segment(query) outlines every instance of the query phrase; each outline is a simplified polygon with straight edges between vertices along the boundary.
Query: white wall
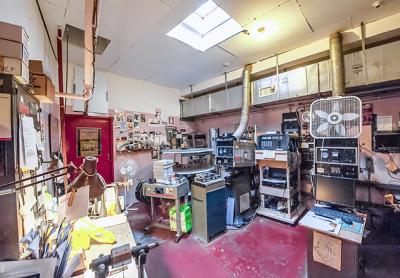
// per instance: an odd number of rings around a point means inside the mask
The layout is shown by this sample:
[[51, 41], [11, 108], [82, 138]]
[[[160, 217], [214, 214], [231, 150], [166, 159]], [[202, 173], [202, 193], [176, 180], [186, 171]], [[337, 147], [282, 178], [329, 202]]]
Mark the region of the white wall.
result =
[[155, 108], [161, 108], [167, 112], [171, 116], [180, 116], [179, 101], [181, 91], [177, 89], [161, 86], [148, 82], [125, 77], [110, 73], [106, 73], [108, 86], [109, 98], [109, 109], [121, 109], [142, 112], [154, 113]]
[[[0, 0], [0, 21], [22, 26], [26, 31], [29, 37], [28, 49], [29, 55], [29, 59], [34, 60], [42, 60], [43, 62], [44, 72], [49, 76], [58, 90], [57, 61], [51, 48], [40, 13], [35, 0]], [[42, 111], [41, 118], [46, 126], [44, 131], [46, 140], [45, 145], [47, 151], [43, 154], [45, 159], [49, 159], [49, 140], [48, 115], [53, 114], [57, 119], [59, 116], [59, 112], [58, 105], [41, 104]]]
[[[57, 88], [57, 61], [52, 51], [37, 5], [35, 0], [0, 0], [0, 21], [6, 22], [18, 25], [23, 26], [29, 37], [28, 50], [30, 59], [42, 60], [44, 64], [44, 71], [52, 80]], [[56, 51], [56, 46], [54, 46], [54, 47]]]

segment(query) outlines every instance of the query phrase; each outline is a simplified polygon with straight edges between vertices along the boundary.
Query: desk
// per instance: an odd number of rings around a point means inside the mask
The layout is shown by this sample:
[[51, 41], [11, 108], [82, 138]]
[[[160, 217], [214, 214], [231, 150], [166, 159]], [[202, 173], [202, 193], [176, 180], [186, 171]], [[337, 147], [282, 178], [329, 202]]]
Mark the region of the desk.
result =
[[[310, 211], [299, 221], [299, 225], [309, 229], [308, 234], [307, 263], [308, 273], [308, 277], [341, 277], [359, 277], [359, 247], [362, 242], [366, 219], [366, 215], [358, 214], [364, 218], [363, 228], [361, 234], [341, 229], [338, 234], [318, 228], [320, 225], [319, 221], [326, 221], [314, 217], [314, 213]], [[313, 252], [314, 232], [318, 232], [342, 240], [341, 249], [341, 271], [339, 271], [321, 263], [314, 261]], [[313, 226], [309, 224], [313, 222]]]
[[[116, 243], [111, 245], [112, 244], [91, 244], [90, 248], [84, 252], [85, 254], [85, 259], [84, 263], [86, 267], [86, 270], [83, 276], [79, 277], [90, 278], [95, 277], [94, 273], [89, 268], [89, 264], [101, 254], [107, 255], [111, 253], [111, 249], [126, 244], [130, 244], [131, 247], [136, 246], [136, 242], [135, 241], [129, 224], [127, 218], [124, 214], [118, 214], [120, 215], [111, 216], [97, 219], [93, 221], [95, 225], [102, 227], [109, 231], [114, 233], [116, 237]], [[116, 278], [129, 277], [138, 277], [138, 272], [134, 260], [127, 267], [127, 269], [122, 272], [115, 272], [114, 275], [112, 270], [110, 270], [110, 274], [108, 277]]]

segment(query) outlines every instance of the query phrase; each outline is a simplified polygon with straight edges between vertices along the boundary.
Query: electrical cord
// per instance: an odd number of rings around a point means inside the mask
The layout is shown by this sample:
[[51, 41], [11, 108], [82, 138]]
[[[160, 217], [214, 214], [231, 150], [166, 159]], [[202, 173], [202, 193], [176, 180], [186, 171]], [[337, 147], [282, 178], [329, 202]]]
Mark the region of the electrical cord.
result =
[[[399, 167], [394, 160], [396, 156], [396, 154], [389, 155], [391, 154], [389, 152], [388, 154], [389, 160], [388, 164], [392, 162], [393, 163], [395, 164], [398, 169]], [[400, 181], [400, 178], [393, 176], [393, 174], [387, 169], [386, 169], [389, 176], [393, 179], [397, 181]]]
[[252, 222], [253, 222], [256, 216], [258, 211], [262, 208], [262, 205], [259, 205], [254, 213], [250, 218], [250, 220], [243, 223], [243, 225], [232, 225], [228, 224], [226, 225], [230, 227], [234, 227], [236, 228], [228, 229], [226, 230], [240, 230], [246, 227]]

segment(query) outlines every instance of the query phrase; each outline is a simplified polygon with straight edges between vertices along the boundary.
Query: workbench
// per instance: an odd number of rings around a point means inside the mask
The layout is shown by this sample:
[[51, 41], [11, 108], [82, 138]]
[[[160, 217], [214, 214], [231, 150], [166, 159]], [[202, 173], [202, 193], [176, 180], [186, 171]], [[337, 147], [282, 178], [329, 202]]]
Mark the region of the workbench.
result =
[[[84, 251], [85, 258], [84, 262], [86, 269], [83, 275], [77, 277], [91, 278], [96, 276], [90, 269], [89, 266], [92, 261], [100, 256], [101, 254], [106, 255], [110, 254], [113, 248], [127, 244], [129, 244], [131, 247], [136, 246], [136, 242], [134, 238], [129, 224], [127, 218], [124, 214], [118, 214], [118, 215], [100, 218], [93, 220], [94, 224], [99, 227], [102, 227], [111, 232], [115, 235], [116, 239], [116, 243], [112, 244], [98, 244], [92, 243], [89, 249]], [[116, 278], [131, 277], [138, 277], [138, 271], [135, 264], [134, 259], [129, 265], [113, 270], [110, 269], [110, 274], [108, 277]], [[146, 272], [145, 275], [146, 278]]]

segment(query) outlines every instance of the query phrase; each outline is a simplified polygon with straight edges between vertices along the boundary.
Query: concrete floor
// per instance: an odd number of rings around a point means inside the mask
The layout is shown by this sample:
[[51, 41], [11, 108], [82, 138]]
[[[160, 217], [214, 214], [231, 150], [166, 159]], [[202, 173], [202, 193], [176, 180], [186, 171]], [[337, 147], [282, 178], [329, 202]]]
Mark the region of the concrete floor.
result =
[[[190, 234], [183, 237], [179, 243], [175, 243], [173, 232], [161, 229], [154, 229], [146, 235], [163, 242], [160, 246], [150, 251], [146, 265], [146, 270], [150, 278], [169, 277], [205, 277], [209, 278], [216, 277], [282, 277], [289, 278], [306, 277], [307, 243], [306, 230], [299, 226], [293, 227], [260, 217], [256, 217], [250, 225], [240, 230], [228, 231], [209, 243], [206, 244], [196, 239]], [[142, 230], [151, 222], [144, 204], [136, 204], [135, 206], [138, 210], [129, 214], [129, 220], [136, 239], [140, 242], [143, 235]]]

